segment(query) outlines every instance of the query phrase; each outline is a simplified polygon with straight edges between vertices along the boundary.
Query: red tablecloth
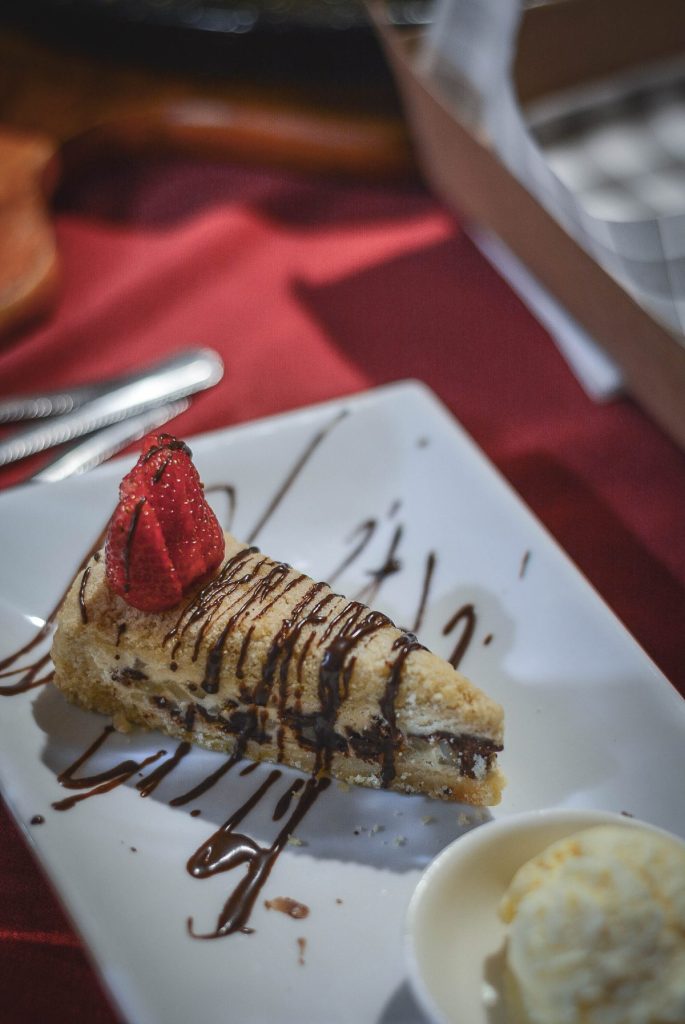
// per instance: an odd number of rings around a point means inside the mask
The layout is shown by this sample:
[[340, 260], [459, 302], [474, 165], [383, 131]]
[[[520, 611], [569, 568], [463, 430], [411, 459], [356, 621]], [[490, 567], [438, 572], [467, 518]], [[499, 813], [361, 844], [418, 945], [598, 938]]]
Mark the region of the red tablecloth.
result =
[[[50, 321], [0, 347], [1, 393], [50, 388], [120, 371], [194, 343], [213, 346], [223, 354], [227, 372], [221, 386], [197, 399], [173, 429], [185, 436], [407, 377], [420, 378], [433, 388], [522, 495], [666, 674], [685, 693], [685, 457], [628, 399], [599, 407], [585, 396], [546, 334], [475, 249], [456, 221], [419, 187], [392, 187], [317, 180], [291, 174], [180, 161], [113, 166], [71, 184], [59, 198], [58, 233], [64, 272], [62, 299]], [[4, 810], [0, 806], [0, 1020], [20, 1024], [41, 1020], [102, 1022], [115, 1020], [79, 944]], [[0, 473], [0, 485], [10, 485], [39, 463], [35, 461]]]

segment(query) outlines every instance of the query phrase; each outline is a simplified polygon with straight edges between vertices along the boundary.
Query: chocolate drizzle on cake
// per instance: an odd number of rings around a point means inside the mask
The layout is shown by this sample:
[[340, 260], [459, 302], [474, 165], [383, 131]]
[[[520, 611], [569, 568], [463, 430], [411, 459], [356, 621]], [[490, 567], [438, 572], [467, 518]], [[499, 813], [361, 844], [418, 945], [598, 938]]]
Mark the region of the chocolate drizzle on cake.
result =
[[[241, 685], [239, 692], [242, 705], [213, 710], [199, 702], [189, 704], [209, 724], [236, 738], [232, 759], [242, 757], [250, 742], [260, 744], [273, 739], [266, 730], [267, 706], [276, 703], [276, 743], [279, 759], [283, 754], [284, 733], [288, 729], [299, 745], [315, 754], [313, 774], [329, 774], [334, 755], [352, 752], [379, 765], [380, 784], [389, 786], [395, 776], [395, 752], [403, 742], [396, 724], [395, 706], [405, 661], [412, 651], [422, 649], [413, 633], [401, 633], [393, 645], [384, 688], [373, 727], [362, 736], [345, 734], [337, 728], [338, 712], [348, 696], [356, 661], [355, 651], [377, 633], [395, 628], [390, 619], [355, 600], [347, 602], [324, 584], [311, 582], [280, 624], [262, 658], [260, 676], [252, 686]], [[206, 652], [201, 688], [210, 696], [218, 692], [226, 646], [234, 633], [244, 630], [237, 659], [237, 677], [241, 679], [255, 628], [261, 617], [291, 590], [307, 579], [284, 563], [271, 563], [252, 548], [243, 548], [230, 558], [220, 573], [187, 604], [164, 639], [178, 656], [186, 636], [195, 661], [213, 622], [222, 626]], [[318, 710], [303, 712], [296, 697], [304, 657], [313, 647], [318, 649]], [[177, 719], [180, 712], [178, 706], [167, 700], [159, 708]], [[252, 617], [247, 629], [243, 621], [248, 614]], [[199, 796], [196, 788], [186, 799]]]
[[[348, 601], [331, 591], [326, 584], [309, 581], [264, 648], [264, 635], [260, 639], [260, 669], [255, 683], [246, 685], [244, 670], [259, 621], [281, 598], [308, 579], [283, 563], [270, 563], [253, 547], [241, 549], [229, 559], [221, 572], [186, 605], [165, 638], [180, 658], [185, 645], [194, 661], [200, 656], [202, 639], [206, 650], [201, 688], [210, 697], [218, 692], [223, 667], [239, 679], [239, 704], [215, 706], [192, 702], [188, 704], [213, 730], [236, 737], [236, 745], [223, 773], [254, 744], [275, 743], [278, 760], [283, 758], [286, 733], [304, 750], [314, 754], [312, 772], [317, 775], [330, 773], [334, 756], [352, 754], [378, 766], [379, 784], [388, 788], [396, 777], [395, 759], [406, 741], [397, 725], [396, 707], [405, 662], [412, 652], [423, 649], [413, 632], [397, 632], [391, 619], [356, 600]], [[340, 709], [348, 698], [358, 651], [376, 635], [389, 630], [395, 633], [386, 667], [385, 681], [372, 724], [362, 733], [337, 727]], [[317, 708], [302, 710], [299, 697], [304, 657], [317, 656]], [[178, 705], [167, 700], [158, 707], [177, 720], [180, 713]], [[230, 646], [232, 662], [223, 663], [234, 633], [241, 639]], [[270, 726], [266, 708], [273, 709], [274, 724]], [[389, 552], [391, 557], [399, 535], [397, 531]], [[209, 632], [213, 622], [218, 629], [215, 636]], [[195, 788], [185, 799], [199, 796]], [[255, 680], [255, 668], [252, 664], [251, 678]]]
[[[284, 563], [277, 563], [262, 577], [257, 577], [257, 572], [267, 560], [261, 558], [249, 578], [249, 585], [246, 592], [241, 591], [239, 598], [232, 606], [233, 610], [207, 656], [204, 677], [201, 685], [207, 694], [217, 693], [224, 649], [227, 639], [254, 605], [263, 605], [256, 617], [264, 615], [275, 602], [305, 578], [301, 575], [288, 578], [291, 571], [289, 566]], [[209, 626], [212, 620], [211, 612], [207, 611], [208, 604], [225, 614], [223, 604], [213, 605], [217, 594], [224, 590], [226, 582], [222, 572], [216, 579], [218, 585], [214, 588], [210, 582], [199, 602], [194, 602], [195, 607], [189, 605], [191, 619], [204, 614], [206, 618], [200, 633]], [[236, 582], [232, 579], [233, 569], [229, 574], [230, 583]], [[242, 577], [240, 582], [244, 588], [246, 577]], [[265, 601], [275, 593], [271, 601]], [[256, 699], [253, 703], [265, 703]], [[235, 557], [240, 558], [242, 552]]]
[[[184, 609], [174, 625], [165, 636], [164, 643], [174, 641], [171, 651], [171, 658], [175, 659], [186, 631], [199, 620], [202, 624], [196, 635], [193, 656], [193, 660], [197, 659], [203, 638], [224, 600], [230, 597], [241, 587], [253, 581], [256, 573], [266, 559], [259, 563], [250, 571], [241, 575], [251, 557], [258, 549], [254, 547], [248, 547], [241, 550], [228, 561], [217, 575], [207, 583]], [[209, 686], [213, 685], [211, 676], [215, 670], [210, 663], [208, 671], [210, 675]], [[221, 649], [212, 657], [220, 661]]]
[[[256, 704], [264, 706], [273, 690], [278, 670], [278, 719], [283, 721], [286, 710], [288, 691], [288, 674], [296, 644], [307, 627], [314, 627], [325, 621], [324, 614], [326, 606], [334, 600], [335, 596], [330, 592], [312, 606], [312, 603], [325, 587], [323, 583], [313, 583], [281, 625], [271, 642], [262, 666], [261, 679], [252, 694], [242, 690], [243, 699], [251, 700]], [[283, 734], [281, 725], [277, 739], [281, 755]], [[302, 664], [298, 661], [295, 673], [299, 679]], [[314, 636], [313, 632], [308, 639], [307, 648]]]
[[402, 669], [407, 658], [413, 651], [424, 649], [413, 633], [404, 633], [394, 641], [393, 648], [397, 653], [390, 672], [380, 706], [384, 721], [380, 729], [381, 735], [382, 761], [381, 778], [383, 786], [389, 786], [395, 776], [395, 751], [403, 739], [396, 726], [395, 704], [400, 685]]
[[357, 601], [351, 601], [329, 623], [318, 642], [319, 646], [326, 644], [320, 663], [318, 685], [320, 711], [312, 721], [316, 757], [315, 772], [329, 771], [334, 753], [346, 749], [347, 744], [335, 728], [340, 705], [347, 698], [354, 662], [350, 657], [352, 650], [364, 640], [392, 624], [388, 618], [380, 613], [371, 611]]

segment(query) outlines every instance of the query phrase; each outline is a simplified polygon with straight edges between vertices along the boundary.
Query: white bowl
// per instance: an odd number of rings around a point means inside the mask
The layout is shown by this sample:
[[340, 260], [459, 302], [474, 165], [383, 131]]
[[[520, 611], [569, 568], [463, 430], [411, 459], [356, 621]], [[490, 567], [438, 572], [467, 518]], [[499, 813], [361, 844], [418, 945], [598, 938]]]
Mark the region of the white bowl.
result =
[[405, 930], [405, 950], [410, 983], [423, 1010], [435, 1024], [505, 1024], [499, 989], [504, 950], [505, 928], [498, 915], [499, 902], [518, 868], [553, 842], [582, 829], [602, 824], [647, 828], [662, 833], [659, 829], [621, 814], [589, 810], [546, 810], [522, 814], [484, 824], [458, 839], [443, 850], [424, 872], [409, 904]]

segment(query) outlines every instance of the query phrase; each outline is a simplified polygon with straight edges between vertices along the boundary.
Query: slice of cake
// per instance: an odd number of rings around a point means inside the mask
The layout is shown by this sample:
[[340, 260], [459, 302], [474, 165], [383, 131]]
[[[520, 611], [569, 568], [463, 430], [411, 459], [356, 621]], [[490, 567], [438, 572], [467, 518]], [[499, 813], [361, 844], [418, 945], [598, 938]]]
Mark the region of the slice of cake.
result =
[[[61, 610], [53, 646], [56, 684], [74, 704], [112, 716], [119, 729], [136, 724], [214, 749], [256, 759], [281, 762], [307, 772], [330, 774], [347, 782], [487, 805], [498, 803], [503, 782], [495, 758], [502, 745], [502, 710], [449, 664], [422, 647], [413, 635], [397, 628], [385, 615], [371, 610], [225, 534], [221, 535], [206, 517], [204, 497], [185, 486], [183, 499], [187, 522], [181, 531], [170, 512], [188, 452], [159, 437], [122, 485], [122, 499], [110, 526], [106, 550], [98, 553], [75, 580]], [[205, 579], [189, 584], [178, 580], [190, 560]], [[154, 611], [155, 573], [167, 573], [159, 586], [161, 607]], [[131, 478], [141, 466], [145, 484]], [[167, 495], [156, 495], [166, 476]]]

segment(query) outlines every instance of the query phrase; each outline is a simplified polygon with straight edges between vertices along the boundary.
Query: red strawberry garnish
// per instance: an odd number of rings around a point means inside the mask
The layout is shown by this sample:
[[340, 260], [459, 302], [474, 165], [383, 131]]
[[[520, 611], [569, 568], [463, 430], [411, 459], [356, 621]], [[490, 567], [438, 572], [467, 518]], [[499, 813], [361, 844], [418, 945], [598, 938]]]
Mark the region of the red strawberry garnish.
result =
[[158, 434], [145, 439], [143, 453], [120, 484], [120, 499], [109, 525], [106, 541], [106, 577], [111, 588], [132, 606], [146, 612], [158, 612], [174, 607], [192, 585], [205, 577], [220, 564], [224, 553], [223, 531], [207, 501], [189, 448], [170, 434]]

